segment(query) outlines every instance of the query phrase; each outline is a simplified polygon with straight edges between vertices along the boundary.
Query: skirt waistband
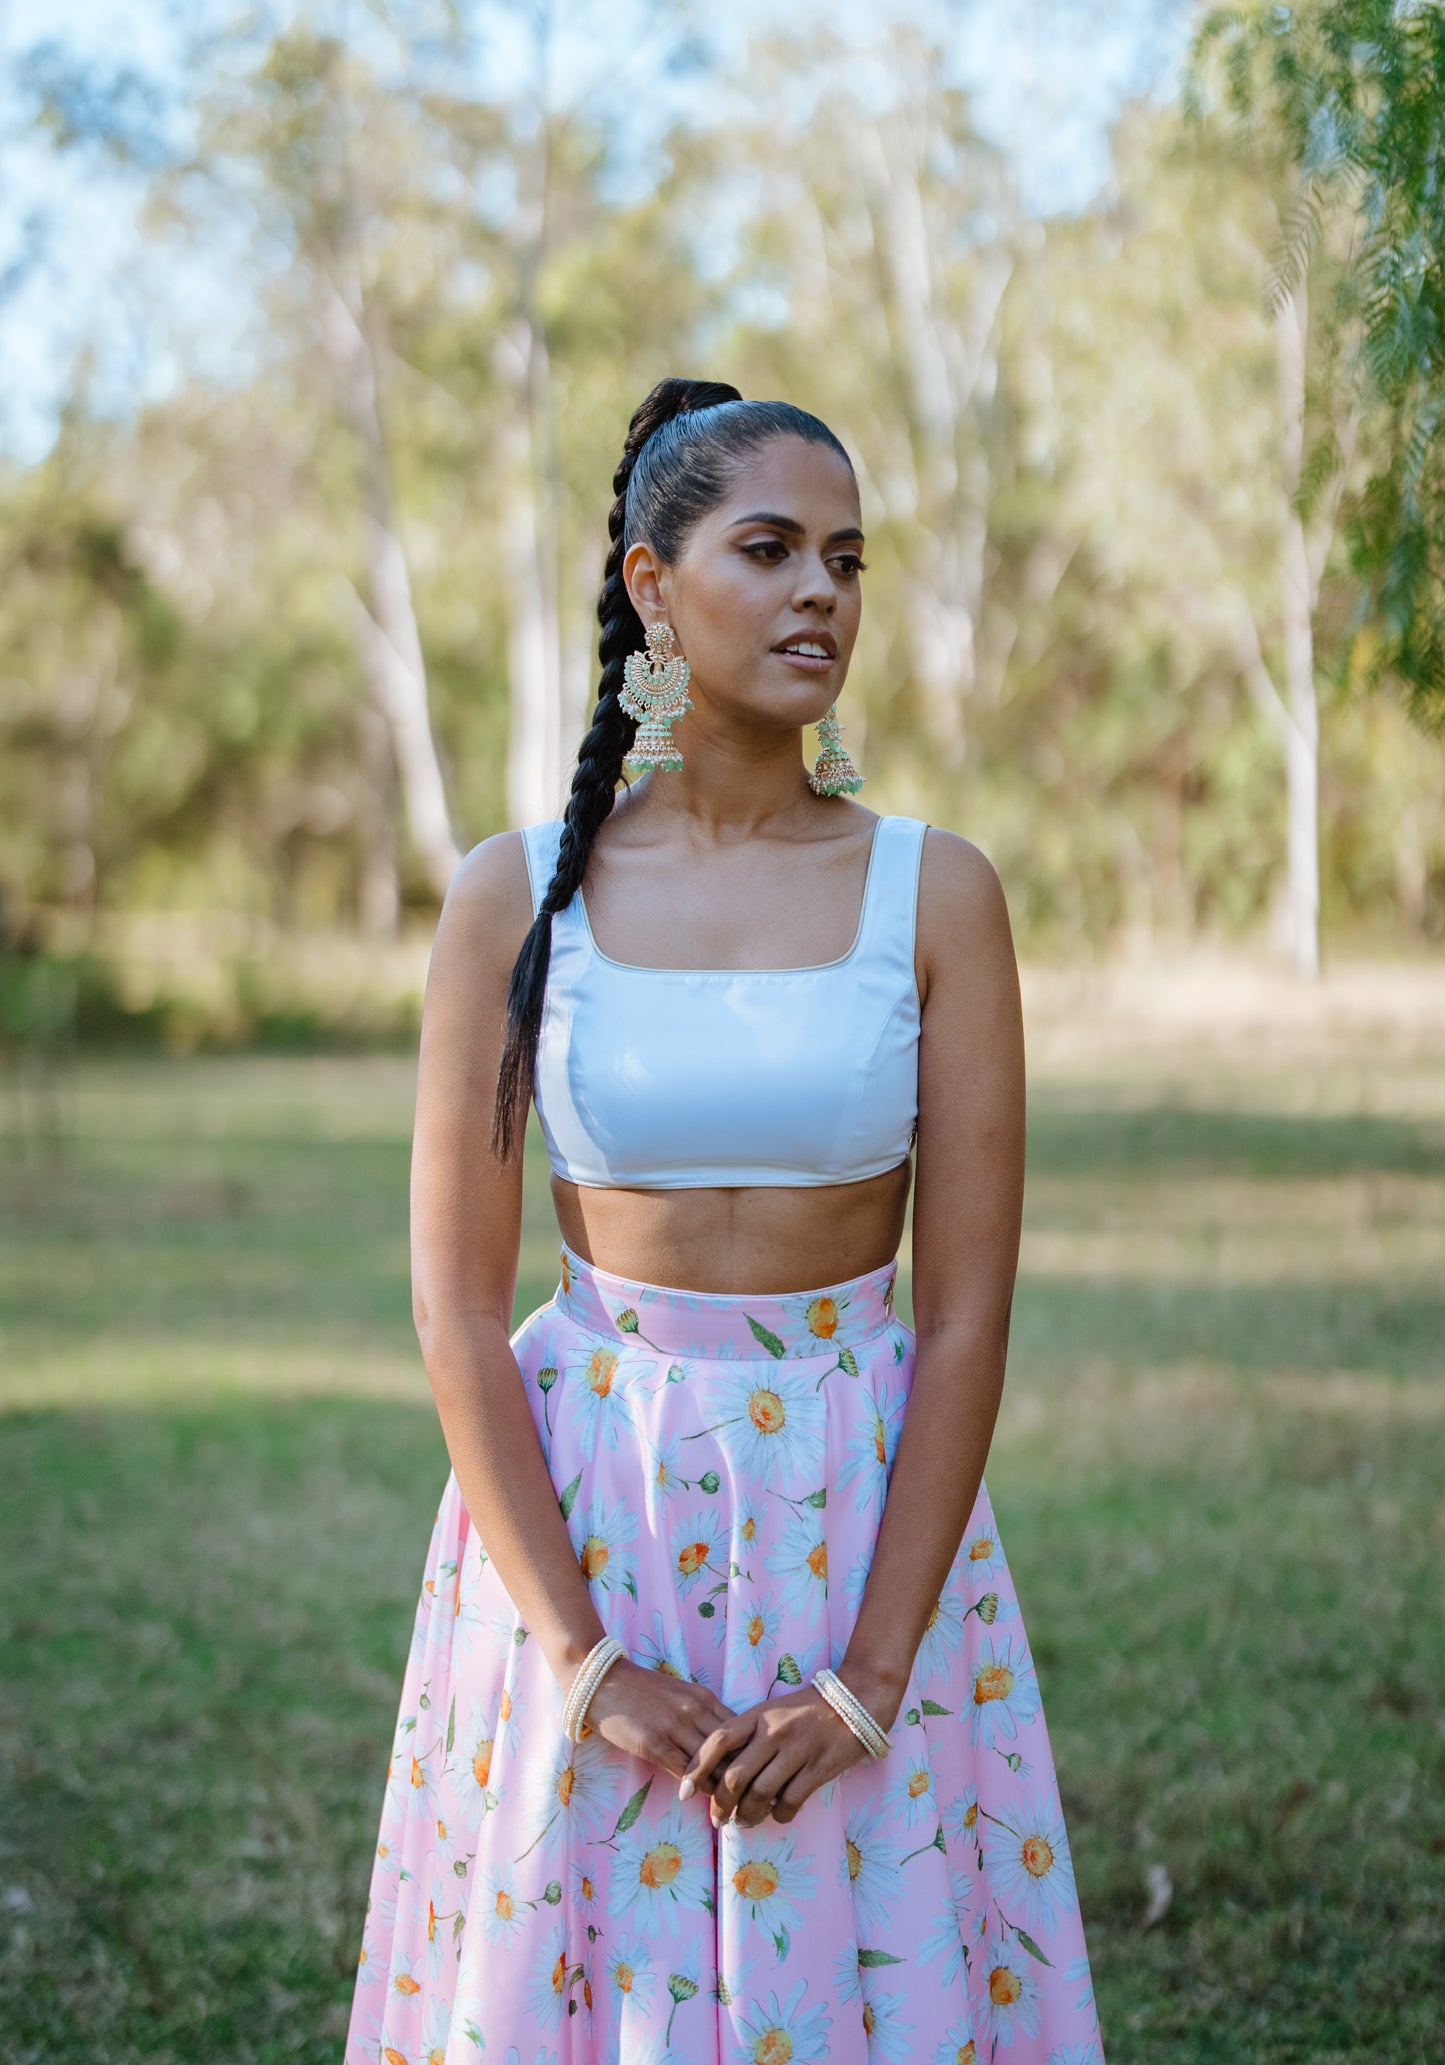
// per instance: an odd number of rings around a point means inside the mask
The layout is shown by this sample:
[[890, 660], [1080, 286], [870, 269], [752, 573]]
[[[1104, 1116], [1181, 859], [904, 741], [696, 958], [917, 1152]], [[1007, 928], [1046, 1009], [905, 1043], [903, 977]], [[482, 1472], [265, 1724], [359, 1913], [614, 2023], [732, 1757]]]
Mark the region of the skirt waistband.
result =
[[728, 1360], [814, 1358], [857, 1346], [893, 1324], [897, 1261], [840, 1284], [791, 1294], [706, 1294], [627, 1279], [593, 1267], [564, 1245], [561, 1252], [561, 1277], [553, 1303], [562, 1314], [590, 1332], [624, 1340], [631, 1338], [666, 1354]]

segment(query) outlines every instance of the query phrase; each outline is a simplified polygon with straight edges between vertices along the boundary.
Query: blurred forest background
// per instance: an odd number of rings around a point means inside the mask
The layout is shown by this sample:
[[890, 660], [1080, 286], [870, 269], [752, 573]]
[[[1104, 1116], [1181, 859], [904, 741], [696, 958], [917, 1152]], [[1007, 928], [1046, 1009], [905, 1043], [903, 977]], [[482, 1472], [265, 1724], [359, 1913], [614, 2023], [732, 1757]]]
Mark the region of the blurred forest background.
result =
[[[26, 460], [0, 457], [0, 891], [38, 1015], [69, 1012], [192, 1045], [310, 1029], [362, 1035], [414, 1020], [417, 965], [384, 945], [429, 926], [460, 850], [502, 826], [556, 813], [594, 687], [594, 608], [612, 471], [628, 414], [657, 376], [685, 369], [805, 403], [838, 427], [859, 466], [871, 556], [865, 628], [845, 700], [849, 737], [877, 806], [921, 814], [976, 838], [999, 866], [1025, 951], [1075, 958], [1201, 939], [1255, 941], [1312, 970], [1321, 942], [1417, 954], [1445, 938], [1445, 755], [1439, 609], [1440, 204], [1425, 173], [1439, 138], [1438, 14], [1359, 0], [1194, 22], [1183, 87], [1121, 108], [1100, 193], [1052, 213], [1030, 198], [1026, 163], [983, 135], [949, 41], [960, 9], [882, 8], [720, 42], [680, 4], [605, 18], [586, 6], [320, 6], [196, 19], [164, 75], [37, 34], [20, 50], [6, 100], [13, 133], [44, 139], [62, 175], [126, 197], [137, 250], [66, 369], [54, 442]], [[171, 373], [104, 407], [109, 325]], [[46, 256], [44, 206], [13, 240], [3, 289], [14, 309]], [[231, 357], [187, 351], [204, 266]], [[639, 111], [676, 88], [683, 114], [638, 146]], [[1378, 48], [1363, 92], [1355, 50], [1370, 19]]]
[[[1028, 1184], [1005, 1400], [987, 1471], [1045, 1695], [1111, 2065], [1437, 2065], [1445, 2051], [1445, 1633], [1440, 1622], [1445, 1311], [1445, 0], [1318, 0], [1213, 13], [1186, 0], [763, 1], [345, 0], [15, 0], [0, 16], [0, 1371], [0, 2052], [15, 2065], [336, 2065], [350, 2007], [386, 1755], [427, 1536], [448, 1463], [411, 1319], [406, 1193], [419, 999], [437, 909], [459, 852], [499, 827], [556, 812], [593, 687], [593, 611], [613, 469], [630, 410], [663, 373], [707, 373], [817, 409], [854, 452], [869, 533], [866, 620], [843, 710], [871, 803], [958, 828], [996, 862], [1020, 940], [1029, 1058]], [[552, 1293], [557, 1235], [536, 1135], [530, 1141], [517, 1315]]]

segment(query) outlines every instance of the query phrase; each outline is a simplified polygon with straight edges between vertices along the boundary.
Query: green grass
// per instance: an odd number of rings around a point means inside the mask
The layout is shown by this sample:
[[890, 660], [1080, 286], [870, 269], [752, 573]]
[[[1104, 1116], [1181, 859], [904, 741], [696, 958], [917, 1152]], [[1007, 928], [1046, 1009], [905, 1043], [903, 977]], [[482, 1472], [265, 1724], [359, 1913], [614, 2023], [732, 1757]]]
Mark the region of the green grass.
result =
[[[1276, 1073], [1136, 1061], [1088, 1077], [1035, 1075], [1027, 1225], [1006, 1399], [989, 1473], [1038, 1659], [1070, 1825], [1111, 2065], [1315, 2060], [1320, 2065], [1433, 2065], [1445, 2052], [1445, 1719], [1439, 1573], [1445, 1553], [1445, 1059], [1375, 1071], [1367, 1054]], [[0, 2026], [7, 2065], [267, 2065], [339, 2056], [381, 1781], [416, 1586], [446, 1459], [410, 1328], [405, 1239], [410, 1071], [402, 1060], [258, 1059], [87, 1063], [65, 1093], [59, 1164], [14, 1135], [0, 1140]], [[518, 1306], [548, 1295], [556, 1252], [541, 1169], [534, 1164]], [[1173, 1886], [1163, 1919], [1141, 1930], [1151, 1869]]]

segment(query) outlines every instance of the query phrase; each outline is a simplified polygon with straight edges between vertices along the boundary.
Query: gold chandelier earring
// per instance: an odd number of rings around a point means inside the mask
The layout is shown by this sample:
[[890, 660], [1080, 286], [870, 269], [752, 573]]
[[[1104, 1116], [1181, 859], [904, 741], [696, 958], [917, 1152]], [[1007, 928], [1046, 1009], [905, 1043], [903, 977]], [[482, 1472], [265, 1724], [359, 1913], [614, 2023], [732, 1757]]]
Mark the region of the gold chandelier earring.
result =
[[675, 635], [669, 623], [660, 620], [645, 627], [646, 651], [634, 651], [624, 661], [624, 687], [619, 696], [620, 708], [638, 721], [638, 730], [627, 760], [639, 771], [659, 770], [680, 771], [683, 765], [681, 752], [671, 739], [671, 724], [694, 706], [686, 693], [690, 677], [690, 664], [675, 648]]
[[858, 793], [865, 779], [851, 759], [843, 742], [835, 701], [819, 724], [819, 755], [809, 778], [810, 785], [817, 794], [827, 796]]

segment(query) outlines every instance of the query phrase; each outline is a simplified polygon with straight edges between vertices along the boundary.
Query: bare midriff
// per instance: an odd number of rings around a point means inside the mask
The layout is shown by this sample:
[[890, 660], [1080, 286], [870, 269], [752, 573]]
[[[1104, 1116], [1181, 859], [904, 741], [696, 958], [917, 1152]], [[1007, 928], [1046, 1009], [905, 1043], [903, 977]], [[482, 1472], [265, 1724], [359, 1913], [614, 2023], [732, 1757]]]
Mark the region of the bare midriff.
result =
[[554, 1175], [551, 1184], [559, 1228], [569, 1249], [597, 1268], [628, 1279], [706, 1293], [787, 1293], [839, 1284], [887, 1264], [898, 1253], [911, 1181], [911, 1161], [905, 1160], [876, 1177], [816, 1187], [758, 1186], [735, 1188], [635, 1189], [581, 1187]]

